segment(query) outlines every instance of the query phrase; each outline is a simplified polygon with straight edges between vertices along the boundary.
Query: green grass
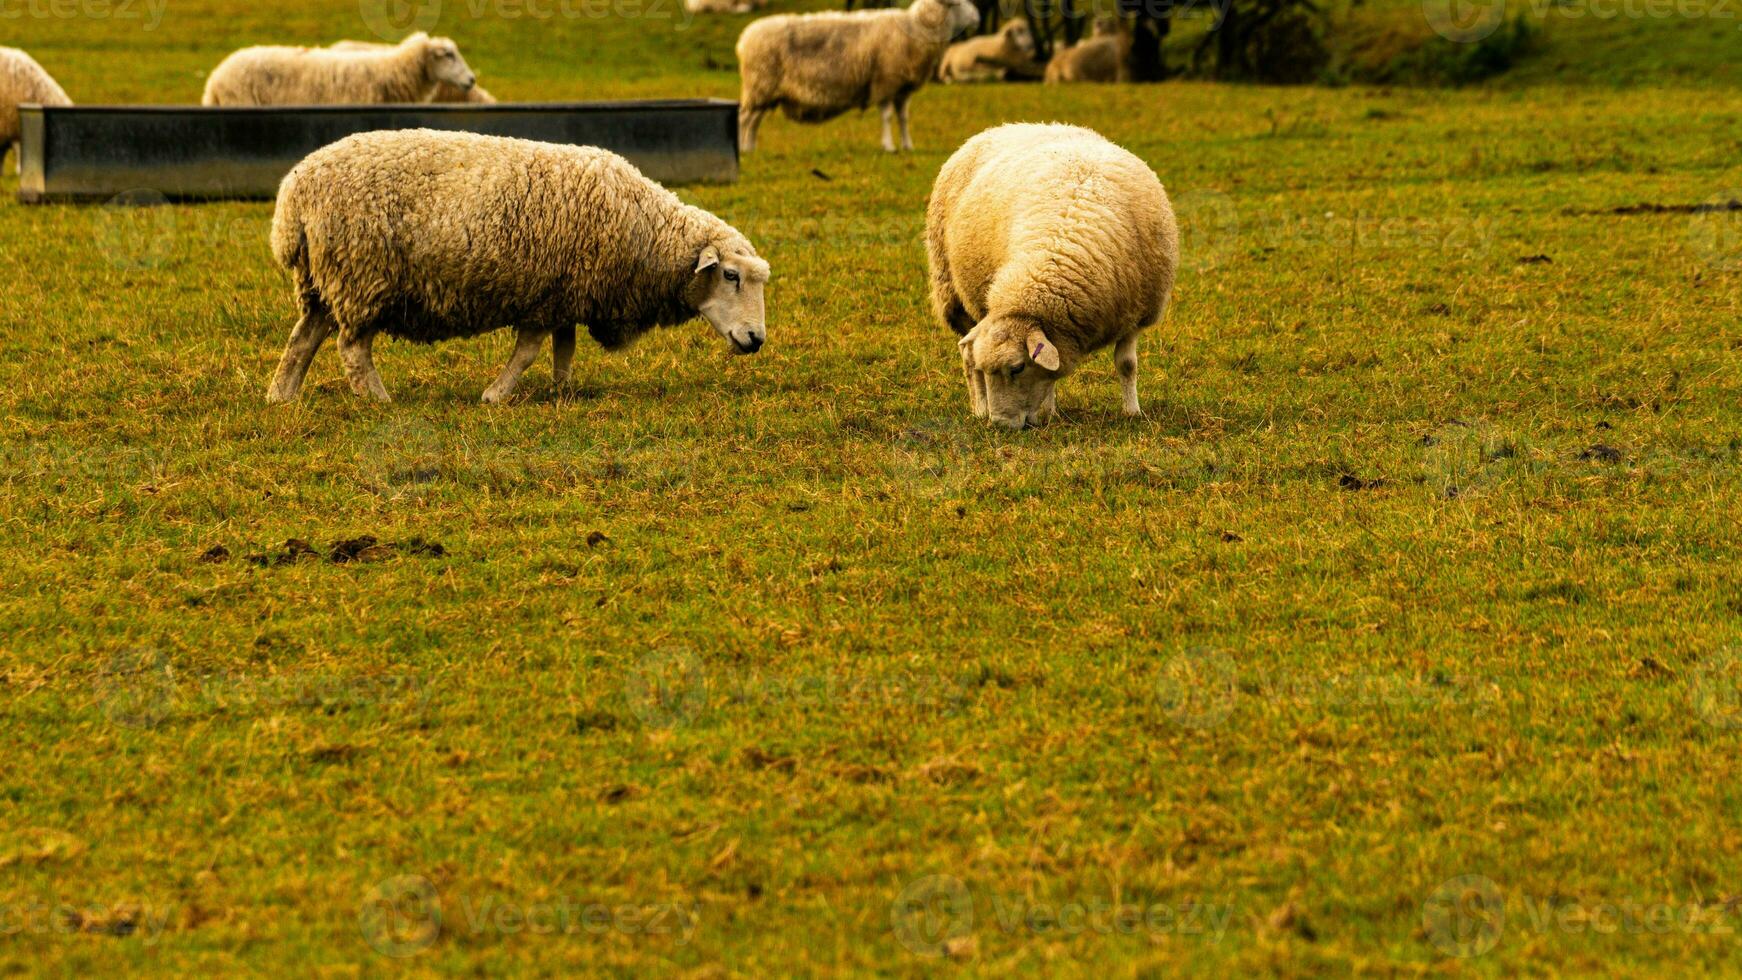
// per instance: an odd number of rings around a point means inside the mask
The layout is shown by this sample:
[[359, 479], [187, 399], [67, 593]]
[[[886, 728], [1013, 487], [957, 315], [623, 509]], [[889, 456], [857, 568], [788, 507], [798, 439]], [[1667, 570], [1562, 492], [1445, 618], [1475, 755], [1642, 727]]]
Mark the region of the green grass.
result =
[[[700, 325], [663, 331], [622, 356], [583, 350], [572, 391], [553, 391], [541, 366], [511, 408], [477, 406], [510, 338], [377, 350], [395, 405], [357, 400], [324, 350], [297, 407], [267, 411], [261, 397], [293, 317], [289, 286], [265, 250], [269, 205], [86, 209], [0, 204], [0, 670], [11, 749], [0, 763], [0, 963], [13, 972], [498, 973], [897, 974], [960, 973], [1718, 973], [1738, 970], [1740, 595], [1742, 215], [1605, 215], [1614, 206], [1742, 198], [1741, 103], [1713, 90], [1566, 86], [1454, 92], [1237, 88], [1176, 83], [1151, 88], [934, 88], [916, 98], [917, 154], [882, 156], [871, 115], [810, 129], [772, 120], [737, 186], [682, 191], [743, 229], [774, 264], [767, 350], [735, 359]], [[1026, 434], [991, 432], [968, 417], [951, 338], [925, 312], [921, 209], [948, 150], [986, 125], [1037, 118], [1094, 125], [1153, 164], [1186, 218], [1186, 264], [1171, 321], [1140, 347], [1147, 419], [1122, 421], [1109, 357], [1062, 389], [1063, 422]], [[732, 17], [677, 34], [647, 20], [472, 20], [455, 3], [445, 23], [493, 91], [515, 98], [732, 93]], [[189, 101], [225, 49], [245, 41], [361, 36], [354, 5], [335, 1], [280, 11], [227, 2], [175, 8], [149, 34], [107, 21], [31, 22], [25, 41], [81, 101]], [[294, 537], [322, 551], [359, 536], [440, 542], [446, 553], [253, 565]], [[1505, 908], [1499, 936], [1438, 917], [1468, 874], [1491, 880]], [[379, 940], [431, 938], [417, 900], [391, 935], [374, 914], [383, 891], [439, 902], [441, 930], [423, 950]], [[1049, 922], [1049, 909], [1102, 902], [1149, 915], [1128, 932]]]

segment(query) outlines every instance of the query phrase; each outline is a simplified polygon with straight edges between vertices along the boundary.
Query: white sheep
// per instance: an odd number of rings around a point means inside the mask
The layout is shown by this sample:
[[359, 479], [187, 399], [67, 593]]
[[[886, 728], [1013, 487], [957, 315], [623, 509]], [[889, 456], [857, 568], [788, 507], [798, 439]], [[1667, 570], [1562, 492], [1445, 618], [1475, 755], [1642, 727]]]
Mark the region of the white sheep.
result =
[[386, 50], [338, 50], [297, 47], [250, 47], [231, 54], [214, 70], [208, 80], [202, 102], [208, 106], [245, 106], [423, 103], [431, 102], [443, 82], [464, 90], [475, 86], [476, 78], [452, 40], [418, 32]]
[[1173, 289], [1179, 256], [1179, 234], [1169, 199], [1156, 175], [1141, 160], [1092, 131], [1074, 126], [1022, 124], [992, 128], [968, 140], [943, 166], [929, 201], [926, 236], [934, 314], [957, 334], [974, 415], [1014, 428], [1032, 425], [1053, 412], [1055, 383], [1073, 372], [1087, 355], [1111, 344], [1122, 385], [1124, 414], [1141, 415], [1136, 386], [1136, 342], [1139, 332], [1161, 321]]
[[[438, 84], [434, 95], [430, 101], [438, 104], [459, 103], [482, 104], [496, 104], [498, 100], [480, 85], [475, 84], [467, 89], [444, 81]], [[329, 46], [329, 50], [344, 52], [379, 52], [393, 50], [397, 45], [349, 40], [342, 40]]]
[[0, 163], [4, 162], [12, 145], [20, 140], [21, 126], [18, 108], [21, 104], [39, 104], [45, 106], [71, 106], [72, 102], [60, 85], [27, 53], [16, 48], [0, 47]]
[[649, 329], [703, 317], [742, 354], [755, 353], [765, 341], [764, 292], [770, 269], [743, 235], [709, 212], [685, 204], [620, 157], [600, 149], [431, 130], [358, 133], [317, 151], [293, 168], [280, 187], [271, 235], [273, 256], [292, 273], [300, 315], [266, 398], [273, 404], [295, 400], [316, 350], [333, 332], [353, 391], [385, 402], [390, 398], [372, 362], [372, 343], [381, 334], [426, 343], [475, 336], [513, 325], [519, 334], [512, 358], [482, 400], [498, 404], [510, 395], [548, 336], [554, 339], [557, 382], [569, 379], [578, 323], [606, 349], [621, 349]]
[[875, 104], [882, 110], [882, 146], [893, 153], [897, 148], [891, 132], [892, 121], [899, 115], [902, 149], [913, 149], [909, 126], [909, 100], [934, 74], [952, 38], [979, 23], [979, 15], [971, 0], [916, 0], [908, 10], [869, 10], [772, 16], [755, 21], [743, 31], [736, 48], [741, 70], [740, 145], [746, 153], [755, 149], [758, 129], [765, 115], [778, 107], [797, 122], [817, 123]]
[[1114, 83], [1130, 81], [1129, 60], [1133, 40], [1124, 34], [1118, 18], [1100, 18], [1095, 24], [1091, 37], [1058, 51], [1047, 65], [1044, 80], [1046, 84], [1077, 83]]
[[939, 66], [938, 79], [946, 83], [996, 80], [1007, 71], [1026, 73], [1033, 72], [1036, 47], [1032, 32], [1025, 20], [1017, 19], [1006, 22], [997, 33], [973, 38], [953, 45], [948, 49]]

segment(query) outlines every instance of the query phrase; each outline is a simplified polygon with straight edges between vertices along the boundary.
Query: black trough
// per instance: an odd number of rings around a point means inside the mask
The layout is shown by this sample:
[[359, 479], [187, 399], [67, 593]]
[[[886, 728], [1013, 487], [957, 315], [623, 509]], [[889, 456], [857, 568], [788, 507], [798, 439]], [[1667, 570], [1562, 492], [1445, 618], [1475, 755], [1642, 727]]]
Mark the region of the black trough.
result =
[[417, 105], [232, 108], [129, 106], [21, 107], [20, 200], [26, 203], [109, 200], [128, 191], [151, 190], [170, 200], [273, 199], [284, 175], [307, 154], [351, 134], [375, 130], [429, 128], [601, 147], [623, 154], [652, 179], [665, 183], [722, 183], [736, 181], [738, 170], [736, 103], [721, 100], [701, 99], [610, 103], [530, 103], [486, 105]]

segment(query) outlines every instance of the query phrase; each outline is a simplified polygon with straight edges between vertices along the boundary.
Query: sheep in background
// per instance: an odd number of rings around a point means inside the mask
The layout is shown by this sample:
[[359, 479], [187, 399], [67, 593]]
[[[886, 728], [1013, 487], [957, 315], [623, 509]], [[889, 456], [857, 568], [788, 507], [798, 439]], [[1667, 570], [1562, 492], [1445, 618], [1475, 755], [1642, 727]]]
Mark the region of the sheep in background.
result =
[[[4, 161], [12, 145], [20, 141], [21, 125], [18, 107], [22, 104], [39, 104], [45, 106], [69, 106], [74, 104], [58, 83], [27, 53], [16, 48], [0, 47], [0, 162]], [[14, 168], [22, 163], [21, 154]]]
[[1179, 235], [1170, 202], [1156, 175], [1141, 160], [1090, 130], [1072, 126], [1021, 124], [989, 129], [966, 142], [940, 170], [928, 207], [926, 237], [934, 314], [957, 335], [974, 414], [1014, 429], [1032, 425], [1053, 413], [1055, 383], [1073, 373], [1088, 354], [1111, 345], [1122, 386], [1125, 415], [1142, 414], [1136, 390], [1137, 334], [1162, 320], [1174, 284], [1179, 255]]
[[995, 34], [973, 38], [953, 45], [948, 49], [939, 66], [938, 79], [946, 83], [994, 80], [1003, 77], [1006, 71], [1032, 74], [1037, 68], [1035, 62], [1036, 46], [1033, 34], [1026, 20], [1017, 19], [1008, 22]]
[[694, 14], [746, 14], [765, 6], [768, 0], [684, 0], [685, 11]]
[[970, 0], [916, 0], [908, 10], [879, 10], [772, 16], [755, 21], [743, 31], [736, 48], [741, 70], [740, 143], [746, 152], [755, 150], [758, 128], [767, 113], [778, 107], [797, 122], [818, 123], [875, 104], [881, 107], [883, 148], [893, 153], [897, 148], [890, 128], [899, 115], [902, 149], [913, 149], [909, 126], [909, 101], [912, 95], [936, 74], [938, 64], [952, 39], [978, 22], [978, 14]]
[[1132, 42], [1122, 31], [1118, 18], [1103, 18], [1096, 21], [1091, 37], [1057, 52], [1047, 67], [1044, 81], [1049, 84], [1088, 82], [1109, 83], [1129, 81], [1129, 59]]
[[[459, 103], [482, 104], [496, 104], [498, 100], [480, 85], [475, 84], [466, 89], [445, 81], [438, 84], [431, 102], [440, 104]], [[380, 52], [393, 50], [396, 45], [348, 40], [343, 40], [329, 46], [328, 50], [340, 52]]]
[[372, 361], [372, 343], [381, 334], [427, 343], [475, 336], [513, 325], [519, 334], [512, 358], [482, 400], [495, 404], [507, 399], [548, 338], [554, 338], [557, 383], [569, 378], [578, 323], [607, 350], [623, 348], [650, 329], [702, 317], [741, 354], [756, 353], [765, 341], [764, 289], [770, 268], [741, 233], [706, 211], [685, 204], [620, 157], [600, 149], [431, 130], [358, 133], [313, 153], [294, 168], [281, 185], [270, 238], [274, 256], [293, 276], [300, 316], [267, 394], [270, 404], [295, 400], [314, 355], [334, 332], [352, 390], [384, 402], [390, 397]]
[[452, 40], [418, 32], [390, 49], [364, 51], [293, 47], [253, 47], [237, 51], [225, 59], [209, 77], [202, 102], [209, 106], [242, 106], [422, 103], [431, 102], [443, 82], [463, 90], [475, 86], [476, 78]]

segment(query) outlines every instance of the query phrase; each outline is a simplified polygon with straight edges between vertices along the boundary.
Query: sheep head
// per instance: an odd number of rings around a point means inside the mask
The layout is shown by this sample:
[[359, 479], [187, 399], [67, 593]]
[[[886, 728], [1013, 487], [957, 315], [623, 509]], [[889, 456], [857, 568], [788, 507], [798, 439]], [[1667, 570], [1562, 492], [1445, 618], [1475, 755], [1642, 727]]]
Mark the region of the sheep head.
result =
[[763, 346], [767, 334], [765, 320], [765, 287], [770, 277], [770, 265], [745, 246], [723, 245], [708, 245], [699, 253], [689, 291], [691, 304], [721, 336], [728, 340], [738, 354], [754, 354]]
[[432, 38], [420, 32], [407, 38], [402, 45], [422, 47], [426, 78], [432, 84], [444, 83], [464, 91], [469, 91], [476, 85], [476, 76], [459, 52], [458, 46], [453, 40], [443, 37]]
[[972, 0], [916, 0], [907, 12], [911, 32], [917, 39], [931, 44], [944, 45], [973, 31], [979, 25], [980, 15]]
[[1033, 319], [1008, 315], [987, 317], [958, 342], [966, 368], [981, 390], [988, 420], [1015, 430], [1037, 425], [1051, 402], [1056, 383], [1065, 373], [1060, 350]]

